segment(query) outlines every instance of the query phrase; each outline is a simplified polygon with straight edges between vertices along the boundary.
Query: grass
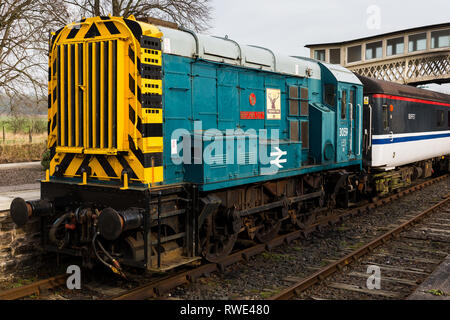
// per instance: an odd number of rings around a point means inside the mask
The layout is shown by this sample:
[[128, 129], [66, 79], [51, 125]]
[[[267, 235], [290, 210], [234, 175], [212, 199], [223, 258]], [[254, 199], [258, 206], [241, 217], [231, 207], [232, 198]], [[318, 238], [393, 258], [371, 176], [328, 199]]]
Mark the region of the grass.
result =
[[29, 136], [31, 130], [32, 142], [43, 142], [47, 137], [47, 121], [45, 118], [33, 117], [14, 116], [8, 117], [4, 116], [0, 116], [0, 144], [7, 145], [29, 143]]
[[15, 116], [0, 116], [0, 128], [2, 131], [4, 126], [5, 132], [10, 133], [28, 133], [31, 129], [33, 133], [45, 133], [47, 126], [47, 121], [46, 117], [37, 117]]
[[428, 290], [427, 292], [433, 295], [438, 296], [447, 296], [447, 294], [441, 290], [431, 289], [432, 290]]
[[2, 145], [0, 143], [0, 163], [26, 162], [27, 161], [37, 161], [41, 160], [43, 155], [47, 148], [46, 142], [42, 142], [38, 143], [26, 144]]
[[[47, 131], [47, 121], [45, 117], [6, 116], [0, 116], [0, 163], [7, 163], [33, 161], [42, 160], [44, 152], [46, 151]], [[30, 132], [32, 141], [30, 143]]]
[[268, 252], [263, 252], [262, 255], [263, 258], [267, 260], [280, 261], [286, 256], [283, 254], [279, 254]]
[[364, 244], [364, 242], [359, 242], [354, 244], [353, 244], [348, 247], [352, 249], [355, 250], [361, 248]]
[[264, 291], [260, 293], [260, 296], [262, 299], [266, 299], [274, 295], [276, 293], [265, 291]]
[[38, 280], [37, 279], [36, 277], [35, 277], [33, 277], [29, 279], [21, 278], [19, 279], [15, 282], [10, 285], [10, 287], [15, 288], [21, 287], [32, 283]]

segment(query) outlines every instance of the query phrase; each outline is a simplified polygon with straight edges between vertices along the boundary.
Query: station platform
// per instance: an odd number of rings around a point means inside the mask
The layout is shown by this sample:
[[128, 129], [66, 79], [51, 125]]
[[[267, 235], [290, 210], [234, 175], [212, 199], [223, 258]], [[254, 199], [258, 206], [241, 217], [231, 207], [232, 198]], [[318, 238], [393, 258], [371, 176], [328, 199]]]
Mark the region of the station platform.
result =
[[0, 211], [9, 210], [12, 200], [17, 197], [21, 197], [25, 200], [35, 200], [40, 198], [40, 183], [32, 183], [34, 184], [29, 184], [13, 186], [4, 186], [0, 187]]
[[433, 273], [417, 288], [415, 292], [408, 297], [407, 300], [450, 300], [450, 253], [445, 259]]

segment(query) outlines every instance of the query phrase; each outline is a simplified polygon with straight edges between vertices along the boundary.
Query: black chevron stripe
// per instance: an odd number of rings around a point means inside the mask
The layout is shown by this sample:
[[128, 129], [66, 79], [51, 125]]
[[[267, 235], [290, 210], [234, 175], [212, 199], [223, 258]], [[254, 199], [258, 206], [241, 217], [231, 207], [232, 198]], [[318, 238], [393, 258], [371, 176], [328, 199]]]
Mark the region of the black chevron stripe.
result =
[[82, 175], [81, 170], [83, 167], [87, 167], [89, 163], [91, 157], [90, 155], [86, 155], [82, 163], [78, 169], [76, 173], [76, 175]]
[[62, 174], [66, 171], [68, 167], [74, 158], [75, 156], [75, 154], [66, 154], [66, 155], [63, 159], [61, 163], [58, 165], [60, 169], [59, 173]]
[[118, 155], [117, 158], [121, 165], [122, 165], [123, 169], [128, 171], [129, 173], [130, 171], [130, 176], [129, 178], [133, 179], [137, 179], [137, 176], [133, 169], [132, 169], [122, 155]]
[[96, 158], [108, 176], [109, 177], [117, 177], [116, 173], [115, 172], [107, 160], [105, 156], [101, 155], [97, 155]]

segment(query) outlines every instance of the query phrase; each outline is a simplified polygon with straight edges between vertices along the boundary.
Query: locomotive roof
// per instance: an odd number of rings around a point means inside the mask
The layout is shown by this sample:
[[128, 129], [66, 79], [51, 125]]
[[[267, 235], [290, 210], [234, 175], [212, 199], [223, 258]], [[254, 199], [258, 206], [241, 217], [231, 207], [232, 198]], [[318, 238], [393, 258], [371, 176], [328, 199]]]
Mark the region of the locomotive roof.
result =
[[249, 45], [242, 45], [235, 41], [230, 39], [198, 34], [191, 31], [179, 28], [179, 30], [162, 26], [157, 26], [163, 34], [163, 53], [177, 55], [192, 58], [197, 57], [201, 59], [262, 70], [321, 80], [321, 70], [318, 63], [302, 57], [294, 57], [278, 54], [269, 49], [261, 47]]
[[377, 79], [365, 77], [360, 75], [356, 75], [364, 85], [364, 93], [371, 94], [384, 94], [400, 96], [410, 98], [420, 99], [424, 99], [439, 102], [450, 103], [450, 95], [429, 90], [422, 89], [407, 85], [404, 85]]

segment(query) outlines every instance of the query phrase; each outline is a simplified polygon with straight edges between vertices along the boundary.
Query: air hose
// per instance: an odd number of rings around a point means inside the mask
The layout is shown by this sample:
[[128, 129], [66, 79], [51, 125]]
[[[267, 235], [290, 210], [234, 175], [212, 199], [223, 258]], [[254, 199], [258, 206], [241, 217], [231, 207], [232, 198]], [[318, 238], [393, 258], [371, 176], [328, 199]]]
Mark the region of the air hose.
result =
[[55, 244], [56, 244], [59, 249], [61, 249], [66, 246], [69, 242], [69, 234], [67, 231], [63, 240], [61, 240], [57, 239], [56, 234], [57, 230], [62, 224], [65, 220], [71, 216], [71, 213], [65, 213], [54, 222], [49, 232], [49, 240]]
[[[111, 256], [103, 246], [97, 239], [97, 236], [101, 233], [97, 232], [96, 231], [92, 240], [92, 244], [94, 252], [98, 260], [113, 271], [115, 273], [121, 276], [126, 279], [127, 279], [126, 275], [124, 274], [118, 261]], [[96, 244], [97, 243], [105, 255], [111, 260], [113, 264], [111, 264], [107, 262], [103, 259], [100, 256], [97, 251]]]

